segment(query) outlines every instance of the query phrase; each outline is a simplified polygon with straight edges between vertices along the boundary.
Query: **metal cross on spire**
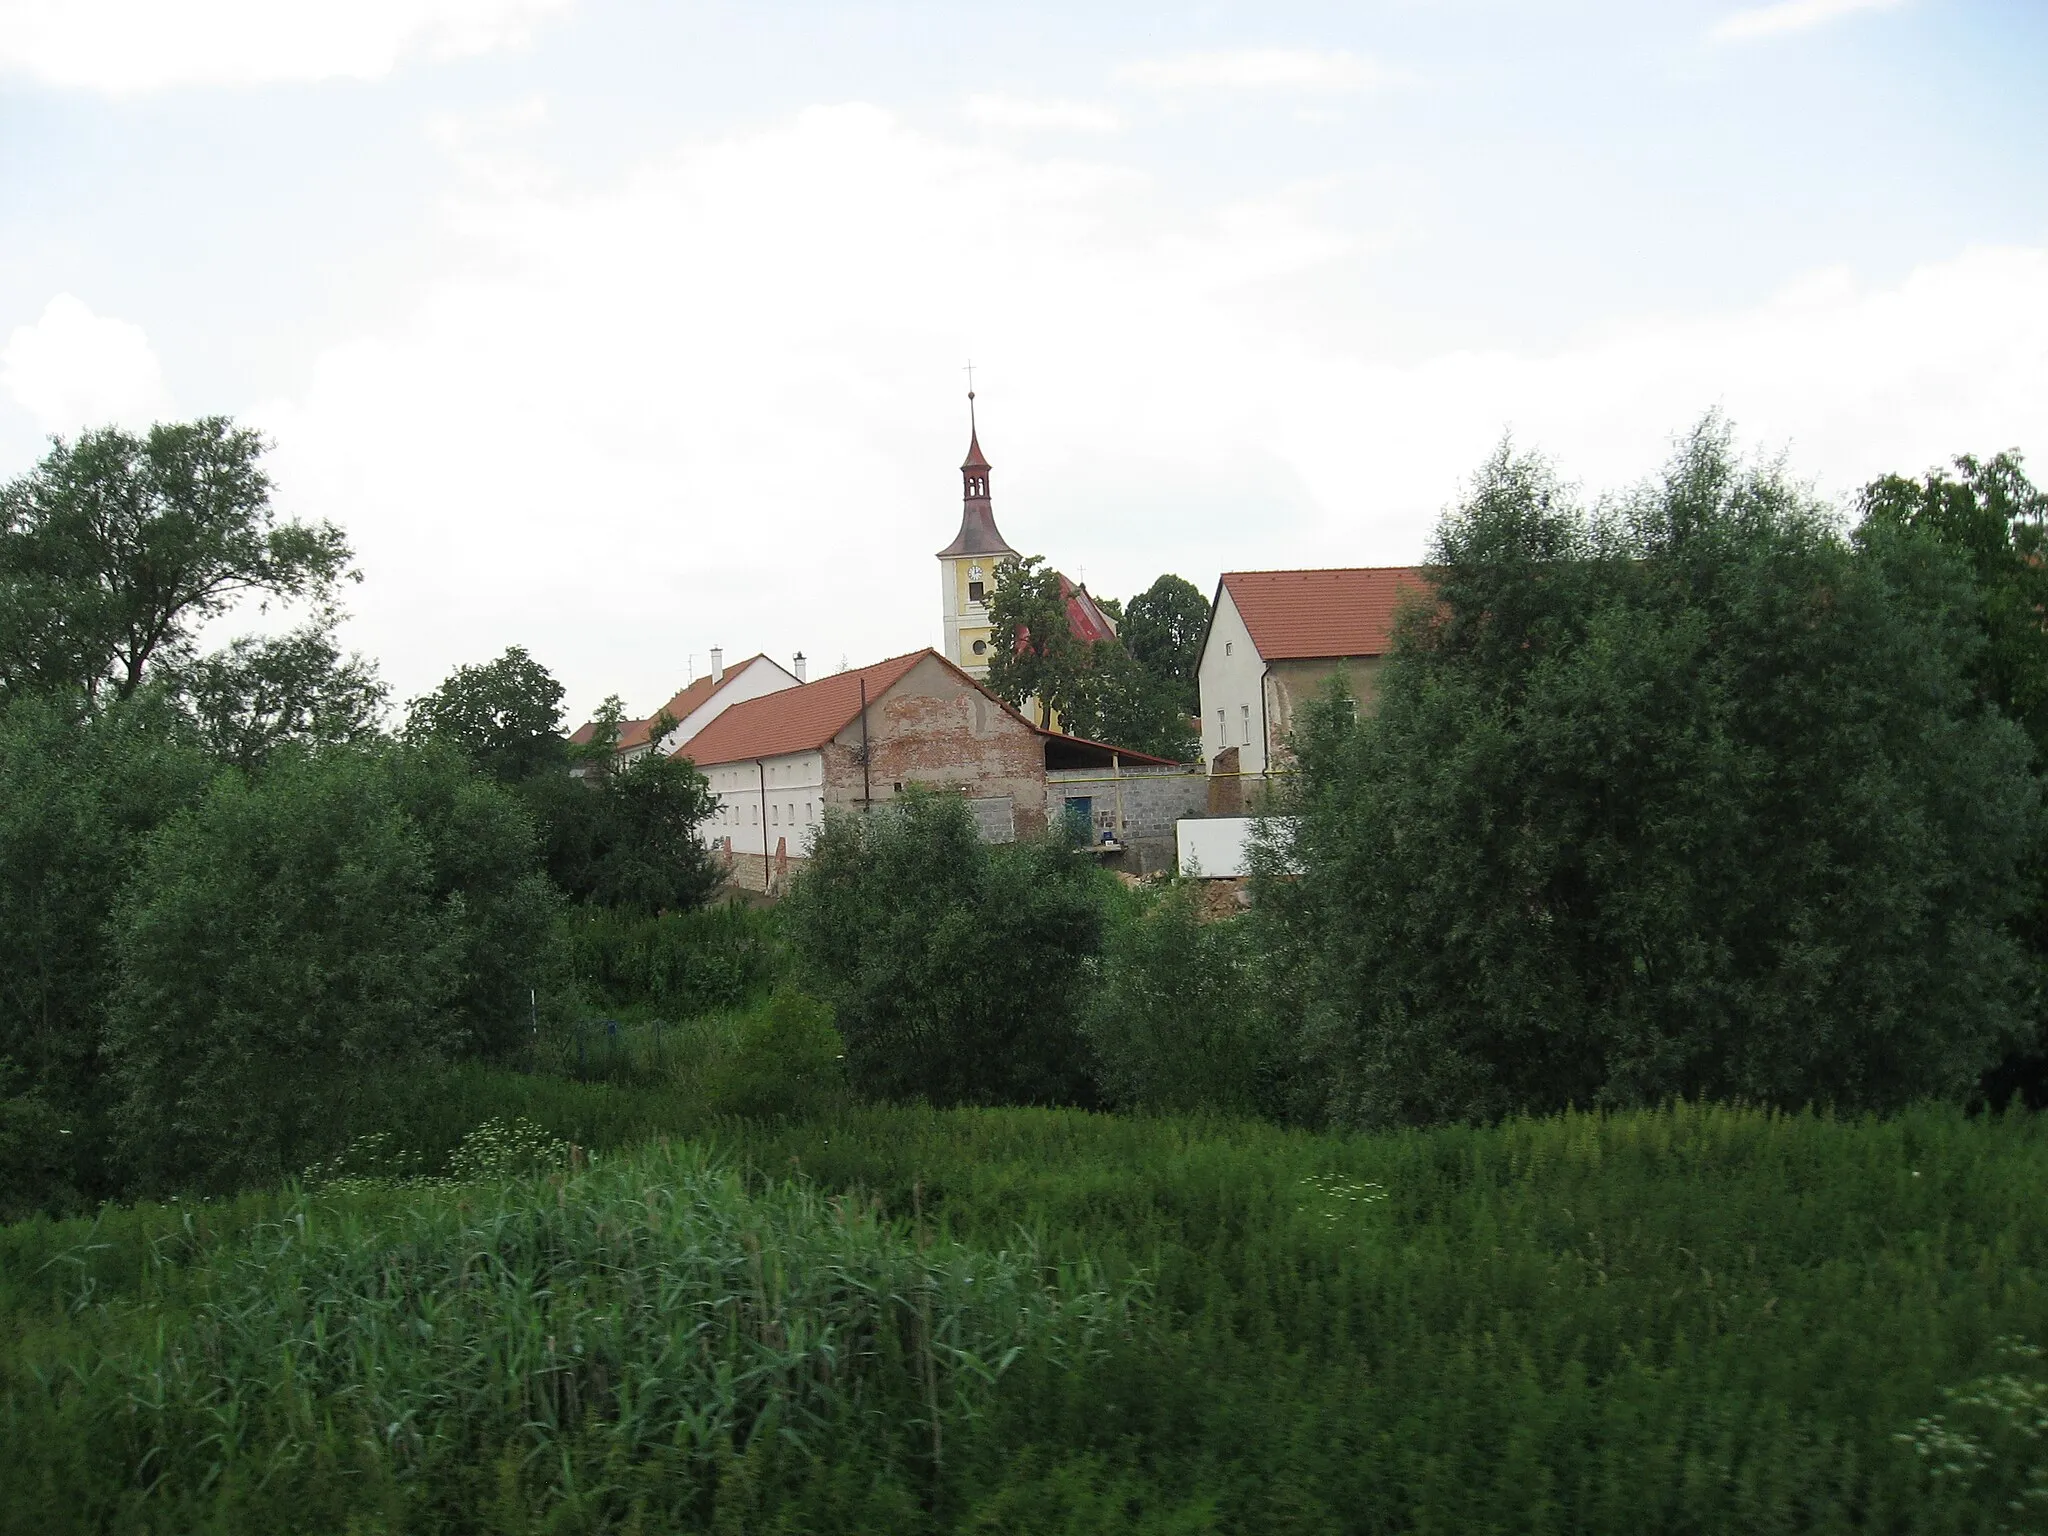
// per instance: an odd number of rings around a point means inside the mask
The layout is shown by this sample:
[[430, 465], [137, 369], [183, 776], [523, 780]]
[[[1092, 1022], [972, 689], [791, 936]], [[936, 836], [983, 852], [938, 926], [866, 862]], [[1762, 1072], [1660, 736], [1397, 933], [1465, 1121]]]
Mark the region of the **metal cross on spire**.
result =
[[968, 383], [967, 395], [970, 405], [970, 416], [971, 436], [976, 429], [975, 414], [975, 395], [973, 375], [975, 366], [970, 358], [964, 369], [967, 375]]

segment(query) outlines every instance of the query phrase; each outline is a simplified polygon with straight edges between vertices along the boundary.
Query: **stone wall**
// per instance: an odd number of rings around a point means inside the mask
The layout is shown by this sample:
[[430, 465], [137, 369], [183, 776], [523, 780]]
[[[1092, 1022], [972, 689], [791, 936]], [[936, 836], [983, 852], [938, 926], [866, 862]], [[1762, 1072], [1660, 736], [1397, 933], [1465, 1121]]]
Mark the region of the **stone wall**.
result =
[[[1200, 770], [1132, 768], [1114, 774], [1104, 769], [1055, 770], [1046, 774], [1047, 818], [1063, 816], [1065, 800], [1090, 800], [1091, 822], [1096, 842], [1104, 832], [1116, 832], [1120, 841], [1171, 836], [1177, 820], [1205, 813], [1208, 795], [1208, 779]], [[1117, 827], [1117, 809], [1121, 805], [1122, 827]]]

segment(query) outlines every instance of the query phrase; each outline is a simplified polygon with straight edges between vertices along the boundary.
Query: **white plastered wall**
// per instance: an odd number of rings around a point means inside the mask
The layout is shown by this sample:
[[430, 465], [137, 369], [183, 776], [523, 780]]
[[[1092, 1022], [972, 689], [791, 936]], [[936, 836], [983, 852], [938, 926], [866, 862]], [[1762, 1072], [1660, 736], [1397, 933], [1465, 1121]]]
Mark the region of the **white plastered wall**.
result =
[[1230, 747], [1239, 748], [1241, 773], [1264, 774], [1267, 766], [1263, 686], [1265, 665], [1226, 587], [1219, 584], [1214, 613], [1198, 668], [1203, 728], [1203, 757], [1212, 767], [1217, 754]]

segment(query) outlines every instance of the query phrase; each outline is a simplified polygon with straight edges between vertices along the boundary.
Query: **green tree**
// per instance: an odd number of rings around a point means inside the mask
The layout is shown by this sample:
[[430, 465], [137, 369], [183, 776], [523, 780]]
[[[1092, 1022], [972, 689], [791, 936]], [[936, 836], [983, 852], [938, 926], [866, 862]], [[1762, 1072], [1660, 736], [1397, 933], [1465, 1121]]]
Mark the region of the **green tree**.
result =
[[[1935, 468], [1917, 480], [1892, 474], [1867, 485], [1860, 498], [1863, 518], [1857, 537], [1865, 543], [1914, 537], [1926, 538], [1967, 562], [1975, 581], [1969, 611], [1985, 641], [1969, 673], [1979, 697], [2022, 725], [2032, 742], [2035, 773], [2048, 772], [2048, 497], [2029, 481], [2017, 451], [1982, 460], [1964, 455], [1953, 461], [1954, 474]], [[2036, 1107], [2048, 1105], [2048, 1017], [2037, 1021], [2032, 1041], [2011, 1053], [1985, 1077], [1983, 1092], [2001, 1106], [2017, 1091]], [[2048, 963], [2048, 840], [2034, 847], [2027, 863], [2031, 900], [2018, 929], [2039, 963]]]
[[1020, 711], [1032, 700], [1037, 700], [1040, 724], [1056, 714], [1064, 720], [1077, 709], [1092, 661], [1092, 647], [1074, 634], [1058, 572], [1043, 565], [1043, 557], [1033, 556], [1014, 562], [999, 563], [990, 603], [991, 655], [986, 681], [991, 691]]
[[1200, 709], [1198, 669], [1200, 648], [1210, 619], [1210, 603], [1199, 590], [1182, 578], [1167, 573], [1130, 601], [1118, 632], [1126, 648], [1146, 673], [1163, 685], [1175, 708], [1184, 716], [1196, 716]]
[[1180, 761], [1199, 757], [1199, 736], [1191, 716], [1180, 708], [1176, 687], [1146, 670], [1122, 644], [1110, 639], [1089, 648], [1088, 665], [1077, 681], [1069, 712], [1061, 721], [1068, 733]]
[[259, 778], [222, 774], [199, 804], [165, 823], [119, 901], [110, 927], [119, 967], [108, 1009], [106, 1046], [121, 1098], [118, 1119], [132, 1169], [145, 1187], [227, 1189], [301, 1168], [347, 1141], [361, 1103], [381, 1075], [504, 1043], [517, 1025], [524, 987], [538, 979], [553, 899], [533, 870], [530, 828], [510, 797], [448, 753], [340, 750], [281, 754]]
[[956, 797], [912, 792], [869, 817], [832, 812], [782, 911], [793, 955], [812, 993], [830, 1004], [845, 1044], [850, 1081], [862, 1093], [888, 1099], [925, 1099], [940, 1105], [1077, 1102], [1090, 1097], [1086, 1043], [1077, 1026], [1102, 938], [1106, 877], [1055, 837], [993, 848], [981, 842], [966, 804]]
[[[717, 808], [707, 780], [687, 758], [666, 758], [651, 750], [628, 762], [617, 751], [624, 714], [622, 702], [613, 695], [598, 709], [593, 739], [569, 749], [572, 759], [584, 767], [580, 779], [559, 773], [541, 775], [522, 786], [545, 828], [549, 871], [563, 890], [580, 900], [647, 913], [688, 910], [704, 903], [723, 878], [698, 830]], [[651, 723], [651, 739], [658, 741], [673, 730], [675, 722], [663, 712]]]
[[181, 700], [212, 756], [242, 769], [260, 768], [281, 747], [342, 745], [370, 741], [378, 732], [387, 694], [373, 663], [359, 655], [343, 656], [334, 640], [332, 614], [276, 638], [238, 638], [227, 649], [166, 669], [165, 686]]
[[102, 1038], [113, 967], [106, 936], [108, 918], [156, 826], [200, 797], [216, 772], [169, 701], [146, 689], [134, 698], [88, 713], [78, 698], [28, 696], [0, 707], [0, 997], [0, 1188], [0, 1219], [110, 1198], [120, 1193], [108, 1133]]
[[414, 738], [437, 737], [456, 743], [485, 772], [504, 783], [519, 783], [541, 773], [561, 770], [567, 763], [565, 738], [562, 733], [564, 689], [551, 673], [520, 647], [512, 646], [492, 662], [459, 666], [436, 690], [409, 703], [407, 733]]
[[1963, 455], [1954, 460], [1955, 475], [1936, 468], [1917, 480], [1892, 474], [1869, 484], [1860, 495], [1863, 537], [1879, 529], [1920, 532], [1967, 559], [1976, 581], [1975, 617], [1986, 641], [1970, 671], [1981, 696], [2021, 724], [2032, 739], [2037, 764], [2048, 763], [2048, 497], [2025, 476], [2022, 456], [2014, 450], [1985, 460]]
[[1967, 574], [1924, 540], [1872, 540], [1858, 548], [1775, 470], [1738, 467], [1725, 428], [1711, 419], [1684, 443], [1661, 480], [1593, 515], [1576, 506], [1540, 463], [1501, 451], [1437, 532], [1435, 609], [1409, 615], [1388, 665], [1377, 715], [1356, 724], [1331, 700], [1301, 733], [1294, 810], [1260, 855], [1260, 914], [1278, 1014], [1298, 1021], [1299, 1053], [1336, 1119], [1377, 1125], [1702, 1095], [1873, 1109], [1965, 1090], [2023, 1027], [2024, 961], [2007, 930], [2039, 809], [2022, 732], [1974, 704], [1965, 680], [1982, 644], [1967, 618]]
[[89, 432], [68, 443], [60, 438], [33, 471], [0, 489], [0, 693], [72, 688], [94, 698], [107, 689], [124, 698], [138, 689], [153, 661], [185, 654], [196, 628], [245, 598], [324, 598], [348, 571], [350, 551], [333, 525], [280, 521], [270, 503], [271, 484], [257, 463], [265, 445], [259, 435], [217, 417], [181, 424], [158, 424], [141, 438], [115, 428]]

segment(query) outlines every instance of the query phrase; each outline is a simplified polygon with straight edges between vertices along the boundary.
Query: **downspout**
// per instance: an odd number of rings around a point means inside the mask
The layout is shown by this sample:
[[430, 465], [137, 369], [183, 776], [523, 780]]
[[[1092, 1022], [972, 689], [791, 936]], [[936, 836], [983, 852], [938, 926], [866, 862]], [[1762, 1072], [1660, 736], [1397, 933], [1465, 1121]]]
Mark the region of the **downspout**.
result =
[[1268, 684], [1270, 677], [1270, 664], [1262, 659], [1260, 702], [1261, 765], [1260, 774], [1262, 785], [1266, 782], [1271, 766], [1271, 751], [1270, 730], [1267, 713]]
[[770, 857], [768, 843], [768, 805], [765, 787], [765, 766], [762, 760], [756, 759], [760, 788], [760, 831], [763, 844], [762, 850], [764, 882], [763, 895], [769, 894], [771, 884]]
[[863, 786], [862, 809], [865, 816], [871, 811], [871, 800], [870, 746], [868, 728], [868, 700], [864, 675], [859, 681], [860, 697], [860, 713], [862, 732], [861, 758], [863, 771]]

